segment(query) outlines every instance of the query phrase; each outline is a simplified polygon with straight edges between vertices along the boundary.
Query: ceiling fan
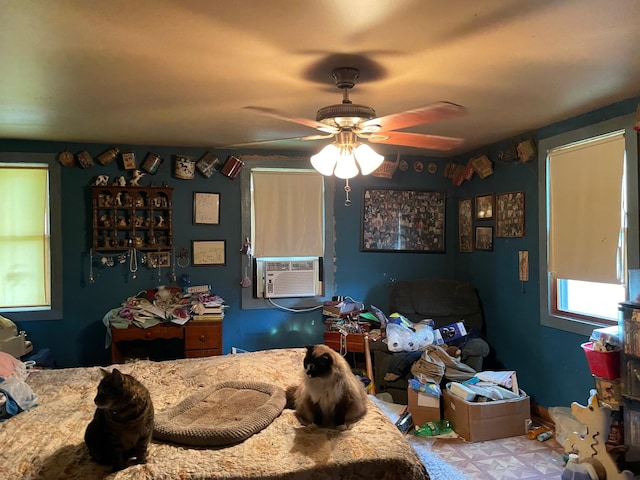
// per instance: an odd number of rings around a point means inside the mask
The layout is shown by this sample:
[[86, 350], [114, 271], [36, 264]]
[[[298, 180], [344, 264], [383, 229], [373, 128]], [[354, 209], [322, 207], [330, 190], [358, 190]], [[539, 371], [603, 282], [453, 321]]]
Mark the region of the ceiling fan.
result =
[[[442, 151], [450, 150], [461, 144], [465, 139], [451, 137], [395, 131], [401, 129], [460, 116], [467, 111], [463, 106], [448, 102], [438, 102], [414, 109], [377, 118], [374, 108], [352, 103], [349, 97], [349, 90], [354, 87], [360, 73], [357, 68], [341, 67], [333, 70], [332, 75], [338, 88], [344, 93], [342, 103], [330, 105], [320, 108], [317, 112], [315, 120], [304, 118], [289, 116], [269, 108], [250, 106], [245, 108], [266, 116], [314, 128], [323, 133], [314, 135], [279, 140], [300, 140], [305, 141], [327, 139], [344, 133], [375, 143], [414, 147]], [[238, 146], [277, 141], [277, 140], [266, 140], [233, 145]]]

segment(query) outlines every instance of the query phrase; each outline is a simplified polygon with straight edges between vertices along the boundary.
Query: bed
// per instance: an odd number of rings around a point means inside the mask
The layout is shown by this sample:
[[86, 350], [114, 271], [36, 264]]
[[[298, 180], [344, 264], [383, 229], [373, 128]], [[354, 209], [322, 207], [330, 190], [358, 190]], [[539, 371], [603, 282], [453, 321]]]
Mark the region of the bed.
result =
[[[93, 400], [101, 374], [98, 367], [33, 370], [25, 381], [38, 396], [38, 404], [0, 423], [0, 478], [23, 479], [181, 479], [332, 479], [429, 480], [427, 471], [403, 435], [370, 398], [367, 415], [344, 432], [331, 429], [302, 427], [292, 410], [285, 408], [268, 426], [239, 443], [221, 447], [195, 447], [153, 439], [149, 449], [148, 463], [144, 465], [134, 465], [116, 473], [91, 461], [83, 439], [84, 431], [94, 412]], [[224, 381], [259, 381], [283, 387], [298, 383], [301, 377], [304, 349], [275, 349], [263, 351], [213, 357], [184, 359], [159, 362], [143, 360], [118, 366], [121, 371], [133, 375], [149, 389], [155, 405], [156, 415], [173, 408], [186, 397]]]

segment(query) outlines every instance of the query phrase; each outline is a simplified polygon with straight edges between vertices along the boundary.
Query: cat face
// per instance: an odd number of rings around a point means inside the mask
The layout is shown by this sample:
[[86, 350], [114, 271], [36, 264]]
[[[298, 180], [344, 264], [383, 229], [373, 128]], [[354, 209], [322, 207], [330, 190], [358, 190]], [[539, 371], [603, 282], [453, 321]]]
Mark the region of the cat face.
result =
[[311, 378], [326, 376], [331, 374], [334, 363], [329, 353], [317, 351], [316, 346], [307, 346], [307, 351], [303, 363], [306, 375]]
[[97, 394], [94, 400], [94, 402], [98, 408], [107, 409], [112, 408], [115, 404], [122, 396], [124, 379], [120, 371], [115, 368], [111, 373], [105, 370], [102, 370], [103, 378], [99, 384]]

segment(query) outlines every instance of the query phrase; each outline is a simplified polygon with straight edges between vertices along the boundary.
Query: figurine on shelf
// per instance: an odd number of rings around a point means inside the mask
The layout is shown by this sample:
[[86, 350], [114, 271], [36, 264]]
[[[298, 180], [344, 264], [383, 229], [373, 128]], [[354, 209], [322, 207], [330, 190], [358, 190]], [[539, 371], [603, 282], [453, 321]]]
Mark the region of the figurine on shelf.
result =
[[126, 186], [126, 180], [124, 176], [119, 176], [114, 179], [113, 186], [118, 186], [122, 187]]
[[130, 186], [140, 186], [139, 182], [145, 174], [145, 173], [141, 171], [136, 169], [133, 173], [133, 177], [130, 182]]
[[109, 177], [108, 175], [98, 175], [98, 176], [94, 182], [94, 185], [97, 186], [104, 186], [108, 185]]
[[110, 248], [111, 246], [111, 238], [109, 234], [105, 234], [104, 237], [103, 242], [103, 246], [106, 248]]
[[163, 216], [161, 215], [160, 214], [157, 218], [157, 227], [163, 227], [165, 223], [165, 220]]
[[118, 227], [119, 227], [123, 228], [127, 226], [127, 223], [124, 217], [118, 217]]
[[118, 192], [116, 195], [115, 200], [115, 205], [118, 206], [122, 206], [122, 192]]

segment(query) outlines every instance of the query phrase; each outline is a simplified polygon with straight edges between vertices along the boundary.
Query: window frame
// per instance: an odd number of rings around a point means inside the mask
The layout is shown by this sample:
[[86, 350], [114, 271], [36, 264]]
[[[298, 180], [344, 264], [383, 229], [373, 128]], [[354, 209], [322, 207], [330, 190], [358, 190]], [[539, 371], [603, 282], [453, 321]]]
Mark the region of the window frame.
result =
[[35, 163], [48, 165], [49, 179], [50, 240], [51, 270], [51, 306], [47, 309], [13, 311], [7, 310], [0, 311], [0, 315], [5, 316], [13, 321], [51, 320], [61, 319], [63, 315], [63, 279], [62, 270], [63, 266], [62, 249], [61, 202], [61, 168], [55, 157], [55, 154], [47, 153], [12, 152], [0, 152], [0, 163], [20, 163], [24, 164]]
[[625, 142], [625, 164], [627, 175], [627, 279], [625, 283], [628, 299], [628, 270], [639, 268], [640, 258], [639, 244], [638, 191], [638, 134], [633, 128], [635, 117], [631, 114], [618, 117], [539, 140], [538, 154], [539, 255], [540, 280], [540, 321], [541, 325], [582, 335], [589, 336], [594, 328], [609, 326], [612, 322], [600, 318], [576, 314], [569, 315], [557, 310], [557, 288], [550, 288], [552, 279], [549, 272], [548, 260], [549, 238], [547, 228], [547, 159], [549, 151], [560, 146], [578, 142], [612, 132], [624, 130]]
[[[278, 304], [288, 308], [311, 308], [331, 298], [335, 289], [334, 282], [333, 259], [335, 255], [334, 234], [334, 205], [335, 183], [334, 177], [323, 176], [324, 184], [324, 209], [325, 221], [323, 267], [322, 265], [324, 291], [324, 295], [312, 297], [286, 298], [278, 298]], [[304, 169], [313, 170], [309, 163], [309, 159], [302, 157], [279, 157], [257, 156], [253, 158], [242, 157], [245, 165], [240, 174], [241, 204], [241, 218], [242, 238], [251, 237], [251, 174], [253, 168], [294, 169]], [[265, 309], [271, 309], [275, 308], [264, 298], [253, 298], [253, 288], [241, 288], [241, 306], [242, 310]], [[245, 275], [245, 268], [247, 259], [243, 258], [240, 266], [242, 279]], [[253, 273], [253, 265], [249, 270]]]

